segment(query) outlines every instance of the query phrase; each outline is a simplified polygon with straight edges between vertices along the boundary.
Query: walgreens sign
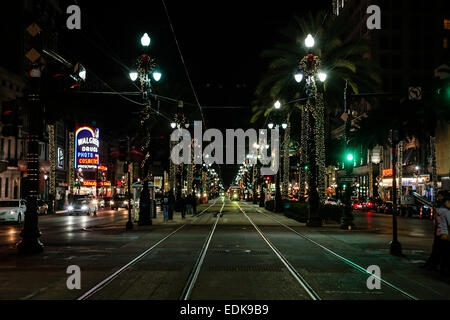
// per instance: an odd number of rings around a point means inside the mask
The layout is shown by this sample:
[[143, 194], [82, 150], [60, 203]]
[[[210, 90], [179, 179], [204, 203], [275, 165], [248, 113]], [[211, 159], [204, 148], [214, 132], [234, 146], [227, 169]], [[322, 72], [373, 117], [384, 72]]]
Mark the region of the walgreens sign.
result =
[[99, 128], [95, 129], [88, 127], [81, 127], [76, 130], [75, 135], [75, 168], [88, 169], [96, 170], [99, 163]]

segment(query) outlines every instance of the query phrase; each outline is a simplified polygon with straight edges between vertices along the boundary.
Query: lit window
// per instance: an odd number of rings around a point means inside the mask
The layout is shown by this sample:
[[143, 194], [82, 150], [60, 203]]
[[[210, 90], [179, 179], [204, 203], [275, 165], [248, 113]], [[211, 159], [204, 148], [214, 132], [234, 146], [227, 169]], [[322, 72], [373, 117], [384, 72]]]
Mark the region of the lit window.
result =
[[450, 19], [444, 19], [444, 29], [449, 30], [450, 30]]
[[444, 38], [443, 41], [443, 48], [448, 49], [448, 38]]

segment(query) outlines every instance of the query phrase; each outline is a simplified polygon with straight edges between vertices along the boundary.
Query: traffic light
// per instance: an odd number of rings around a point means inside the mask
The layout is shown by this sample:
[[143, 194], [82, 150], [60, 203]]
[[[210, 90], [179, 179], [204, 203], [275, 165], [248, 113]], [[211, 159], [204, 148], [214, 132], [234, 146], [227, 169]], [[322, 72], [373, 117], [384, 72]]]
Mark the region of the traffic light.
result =
[[450, 100], [450, 78], [446, 78], [438, 81], [436, 87], [436, 92], [438, 99], [446, 100], [447, 102], [447, 104]]
[[16, 100], [12, 100], [10, 101], [6, 101], [2, 103], [1, 116], [1, 121], [3, 125], [2, 131], [2, 135], [6, 137], [11, 136], [18, 136], [18, 106]]
[[126, 139], [122, 139], [120, 140], [119, 149], [119, 160], [122, 161], [126, 161], [128, 156], [128, 140]]
[[354, 162], [354, 156], [352, 152], [348, 151], [346, 152], [345, 161], [345, 170], [347, 174], [352, 174], [353, 170]]
[[270, 176], [266, 176], [265, 180], [268, 182], [272, 181], [271, 180], [271, 177]]

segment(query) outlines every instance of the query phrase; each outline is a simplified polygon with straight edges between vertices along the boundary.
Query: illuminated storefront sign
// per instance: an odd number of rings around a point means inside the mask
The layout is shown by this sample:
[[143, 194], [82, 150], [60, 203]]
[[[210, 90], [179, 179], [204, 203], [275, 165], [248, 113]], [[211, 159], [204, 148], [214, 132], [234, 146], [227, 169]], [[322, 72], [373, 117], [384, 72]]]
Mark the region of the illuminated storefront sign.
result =
[[107, 171], [108, 170], [106, 166], [102, 165], [101, 164], [98, 168], [99, 171]]
[[62, 148], [58, 147], [57, 152], [57, 158], [58, 164], [58, 168], [63, 168], [64, 166], [64, 150]]
[[75, 168], [87, 169], [96, 170], [99, 163], [99, 129], [93, 129], [89, 127], [81, 127], [76, 130], [75, 135]]
[[162, 177], [158, 176], [155, 176], [154, 179], [154, 186], [158, 188], [161, 188], [162, 186]]
[[85, 180], [82, 182], [82, 186], [91, 187], [95, 187], [97, 185], [96, 181], [92, 180]]
[[386, 169], [382, 171], [384, 177], [385, 176], [392, 176], [393, 174], [393, 170], [392, 168], [390, 169]]
[[101, 181], [100, 183], [99, 181], [99, 186], [102, 187], [109, 187], [111, 186], [111, 182], [109, 181]]

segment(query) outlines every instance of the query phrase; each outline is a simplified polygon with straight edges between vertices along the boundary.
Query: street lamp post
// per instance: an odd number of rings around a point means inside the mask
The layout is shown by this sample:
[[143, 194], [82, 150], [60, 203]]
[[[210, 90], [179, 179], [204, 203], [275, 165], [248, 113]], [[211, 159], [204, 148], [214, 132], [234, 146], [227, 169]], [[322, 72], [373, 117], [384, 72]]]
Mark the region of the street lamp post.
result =
[[393, 231], [393, 239], [390, 243], [390, 254], [398, 256], [402, 255], [402, 248], [397, 236], [397, 182], [396, 184], [397, 170], [396, 166], [397, 158], [397, 145], [399, 141], [398, 132], [397, 130], [391, 130], [392, 155], [393, 180], [392, 182], [393, 188], [393, 227], [392, 225]]
[[[42, 234], [38, 227], [37, 199], [39, 192], [39, 151], [38, 136], [41, 129], [40, 121], [30, 121], [29, 133], [27, 137], [28, 148], [27, 153], [27, 176], [25, 181], [26, 185], [25, 193], [26, 201], [26, 209], [23, 228], [20, 234], [22, 238], [17, 247], [19, 253], [31, 254], [43, 252], [44, 247], [39, 238]], [[40, 112], [42, 108], [40, 101], [40, 80], [41, 72], [38, 65], [30, 73], [31, 77], [30, 81], [31, 87], [27, 97], [27, 100], [30, 107], [31, 119], [42, 119]]]
[[[327, 76], [325, 72], [320, 71], [321, 63], [319, 57], [310, 53], [303, 57], [299, 65], [298, 70], [294, 76], [297, 82], [301, 82], [305, 76], [306, 80], [306, 88], [307, 101], [306, 105], [303, 109], [302, 116], [302, 152], [304, 155], [309, 154], [310, 161], [309, 162], [308, 188], [309, 200], [308, 198], [309, 215], [307, 225], [309, 226], [318, 227], [322, 226], [322, 220], [320, 216], [320, 206], [321, 196], [317, 190], [324, 188], [323, 181], [324, 169], [324, 143], [323, 110], [323, 102], [322, 93], [319, 94], [316, 83], [316, 78], [321, 82], [325, 81]], [[309, 33], [305, 41], [305, 46], [310, 50], [314, 45], [314, 38]]]
[[[344, 112], [347, 113], [347, 116], [344, 129], [344, 133], [345, 151], [346, 151], [344, 163], [346, 173], [347, 177], [351, 177], [353, 170], [354, 159], [353, 155], [350, 151], [349, 146], [349, 138], [351, 123], [351, 113], [347, 106], [347, 96], [348, 82], [346, 81], [344, 89]], [[342, 219], [340, 228], [350, 230], [355, 227], [353, 222], [354, 218], [352, 212], [351, 196], [353, 191], [352, 186], [353, 182], [346, 182], [347, 184], [344, 197], [344, 213]]]
[[[155, 81], [159, 81], [162, 76], [160, 72], [156, 70], [156, 66], [155, 59], [151, 58], [146, 52], [143, 54], [137, 60], [137, 70], [130, 71], [129, 76], [132, 81], [140, 80], [140, 87], [144, 104], [145, 106], [141, 113], [141, 124], [144, 128], [147, 138], [144, 146], [145, 154], [142, 165], [143, 173], [144, 176], [142, 180], [143, 184], [143, 188], [139, 202], [140, 204], [139, 225], [147, 224], [150, 225], [152, 224], [150, 208], [154, 208], [149, 195], [148, 182], [150, 179], [149, 171], [150, 147], [150, 124], [151, 102], [150, 98], [151, 92], [151, 75]], [[141, 38], [141, 44], [145, 51], [147, 50], [150, 44], [151, 40], [146, 32]], [[131, 194], [131, 182], [129, 182], [129, 194]], [[131, 206], [131, 202], [129, 202], [129, 207]]]

